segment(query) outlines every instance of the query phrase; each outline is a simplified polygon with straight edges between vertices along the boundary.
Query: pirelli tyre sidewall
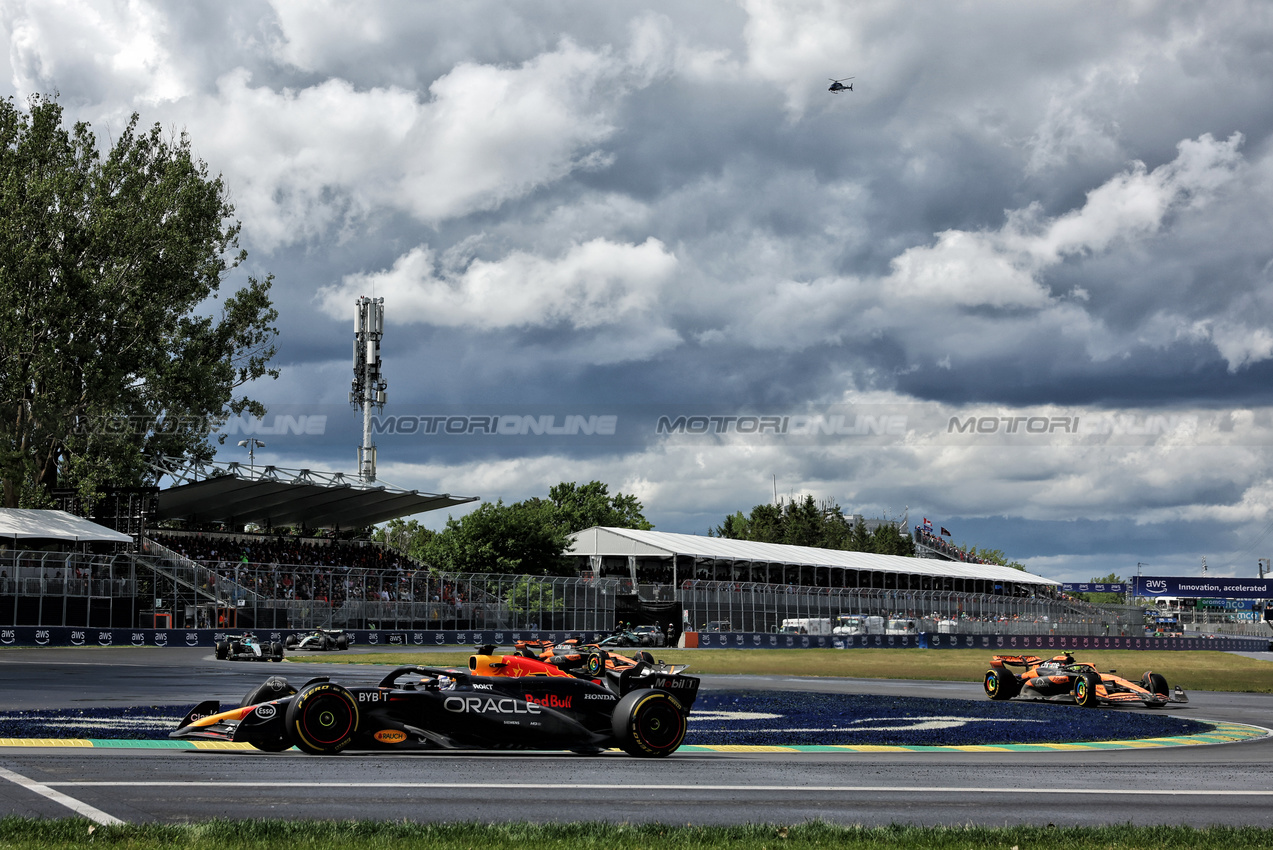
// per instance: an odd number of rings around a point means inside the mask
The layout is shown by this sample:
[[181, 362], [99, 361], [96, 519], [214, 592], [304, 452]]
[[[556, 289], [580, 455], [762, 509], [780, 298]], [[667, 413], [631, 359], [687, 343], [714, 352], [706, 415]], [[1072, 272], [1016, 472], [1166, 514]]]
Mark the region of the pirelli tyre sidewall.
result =
[[307, 686], [297, 693], [288, 706], [285, 717], [287, 732], [298, 749], [311, 754], [335, 754], [348, 747], [357, 733], [360, 719], [357, 701], [347, 689], [332, 682], [321, 682]]
[[988, 697], [992, 700], [1006, 700], [1016, 696], [1019, 690], [1019, 684], [1015, 675], [1003, 668], [992, 668], [986, 672], [983, 681], [983, 686]]
[[626, 694], [617, 704], [611, 718], [612, 730], [621, 748], [629, 754], [638, 757], [664, 757], [674, 752], [683, 742], [687, 729], [686, 713], [681, 703], [672, 695], [663, 691], [643, 689]]
[[1073, 696], [1076, 703], [1083, 707], [1094, 707], [1098, 706], [1097, 686], [1101, 681], [1099, 675], [1092, 673], [1083, 673], [1075, 678], [1073, 685]]

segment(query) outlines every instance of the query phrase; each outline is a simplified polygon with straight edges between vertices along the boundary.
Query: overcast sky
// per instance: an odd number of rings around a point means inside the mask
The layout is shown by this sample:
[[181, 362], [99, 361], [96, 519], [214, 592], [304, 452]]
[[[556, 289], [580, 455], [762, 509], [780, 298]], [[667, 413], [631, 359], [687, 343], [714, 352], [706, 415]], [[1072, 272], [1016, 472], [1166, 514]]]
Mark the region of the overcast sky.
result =
[[[361, 421], [348, 404], [353, 303], [360, 294], [385, 298], [386, 416], [416, 432], [378, 435], [381, 478], [395, 485], [516, 502], [563, 480], [600, 480], [639, 497], [658, 530], [699, 533], [778, 494], [833, 499], [849, 512], [933, 520], [961, 543], [1001, 549], [1043, 576], [1080, 582], [1104, 574], [1199, 575], [1254, 575], [1257, 557], [1273, 556], [1273, 148], [1273, 5], [1262, 0], [954, 2], [336, 2], [0, 0], [9, 96], [52, 93], [107, 146], [131, 115], [189, 134], [197, 154], [228, 183], [250, 256], [243, 274], [274, 273], [282, 379], [254, 388], [288, 432], [267, 436], [257, 463], [353, 471]], [[545, 415], [555, 429], [583, 421], [599, 434], [535, 435]], [[327, 416], [323, 435], [292, 433], [300, 416]], [[483, 435], [480, 416], [529, 433]], [[477, 434], [421, 434], [438, 421]], [[680, 417], [703, 433], [658, 433]], [[829, 93], [830, 79], [852, 76], [853, 92]], [[221, 458], [247, 459], [231, 439]]]

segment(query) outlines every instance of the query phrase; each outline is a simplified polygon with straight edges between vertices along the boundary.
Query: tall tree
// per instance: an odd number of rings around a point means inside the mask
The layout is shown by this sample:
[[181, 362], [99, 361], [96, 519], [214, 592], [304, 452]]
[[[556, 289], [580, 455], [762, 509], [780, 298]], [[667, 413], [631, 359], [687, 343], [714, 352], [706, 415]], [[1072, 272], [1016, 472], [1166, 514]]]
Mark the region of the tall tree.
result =
[[141, 133], [136, 113], [103, 158], [87, 123], [65, 128], [57, 101], [33, 96], [24, 111], [11, 99], [0, 102], [0, 393], [0, 479], [5, 507], [44, 504], [54, 486], [71, 486], [90, 499], [104, 484], [135, 485], [148, 479], [145, 459], [159, 454], [211, 458], [210, 425], [228, 414], [265, 414], [262, 405], [234, 392], [254, 379], [278, 373], [267, 364], [275, 352], [276, 316], [268, 295], [272, 279], [254, 280], [216, 305], [223, 278], [247, 257], [237, 244], [240, 230], [220, 177], [210, 177], [206, 164], [193, 157], [188, 137], [168, 138], [157, 125]]
[[412, 522], [393, 521], [377, 537], [439, 569], [456, 572], [558, 575], [572, 572], [563, 556], [572, 533], [597, 525], [649, 530], [654, 526], [642, 515], [643, 505], [634, 496], [617, 493], [612, 496], [604, 482], [593, 481], [583, 485], [565, 481], [549, 489], [549, 499], [535, 498], [507, 505], [501, 501], [486, 503], [460, 519], [448, 518], [445, 528], [437, 534]]
[[635, 496], [618, 493], [610, 497], [606, 483], [595, 480], [583, 485], [572, 482], [562, 482], [549, 490], [549, 499], [554, 506], [558, 522], [568, 534], [595, 526], [615, 527], [648, 530], [654, 528], [642, 514], [643, 506]]
[[821, 548], [860, 551], [884, 551], [891, 554], [913, 554], [913, 547], [909, 547], [909, 538], [903, 538], [893, 528], [891, 535], [868, 535], [862, 523], [850, 523], [837, 503], [829, 500], [818, 502], [808, 495], [800, 499], [789, 500], [780, 505], [768, 504], [756, 505], [747, 517], [740, 511], [726, 517], [724, 522], [708, 533], [718, 537]]

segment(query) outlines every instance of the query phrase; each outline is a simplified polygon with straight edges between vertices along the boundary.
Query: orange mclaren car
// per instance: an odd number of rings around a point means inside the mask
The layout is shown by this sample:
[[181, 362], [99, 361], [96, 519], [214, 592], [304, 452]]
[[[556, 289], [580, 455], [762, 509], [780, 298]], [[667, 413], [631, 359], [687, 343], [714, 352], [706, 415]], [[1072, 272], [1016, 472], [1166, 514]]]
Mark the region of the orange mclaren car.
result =
[[[1185, 703], [1189, 700], [1179, 685], [1171, 692], [1165, 677], [1149, 670], [1136, 682], [1117, 676], [1116, 671], [1100, 672], [1092, 663], [1076, 661], [1071, 653], [1064, 653], [1047, 660], [1031, 655], [994, 655], [983, 681], [985, 692], [991, 700], [1007, 700], [1015, 697], [1061, 702], [1072, 702], [1085, 707], [1108, 705], [1142, 704], [1149, 707], [1163, 707], [1170, 703]], [[1022, 668], [1020, 672], [1013, 671], [1011, 667]]]

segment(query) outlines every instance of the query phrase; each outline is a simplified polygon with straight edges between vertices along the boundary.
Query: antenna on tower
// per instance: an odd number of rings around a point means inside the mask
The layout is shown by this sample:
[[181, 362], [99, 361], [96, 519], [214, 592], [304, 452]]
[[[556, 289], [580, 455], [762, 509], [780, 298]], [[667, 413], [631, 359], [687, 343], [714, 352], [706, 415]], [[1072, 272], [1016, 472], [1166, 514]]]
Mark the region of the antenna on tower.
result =
[[371, 441], [371, 414], [373, 406], [380, 413], [385, 405], [387, 384], [381, 372], [380, 341], [383, 336], [384, 318], [383, 298], [360, 297], [356, 303], [353, 369], [354, 377], [349, 398], [351, 405], [363, 408], [363, 430], [362, 443], [358, 449], [358, 468], [360, 478], [365, 482], [374, 482], [376, 478], [376, 447]]

